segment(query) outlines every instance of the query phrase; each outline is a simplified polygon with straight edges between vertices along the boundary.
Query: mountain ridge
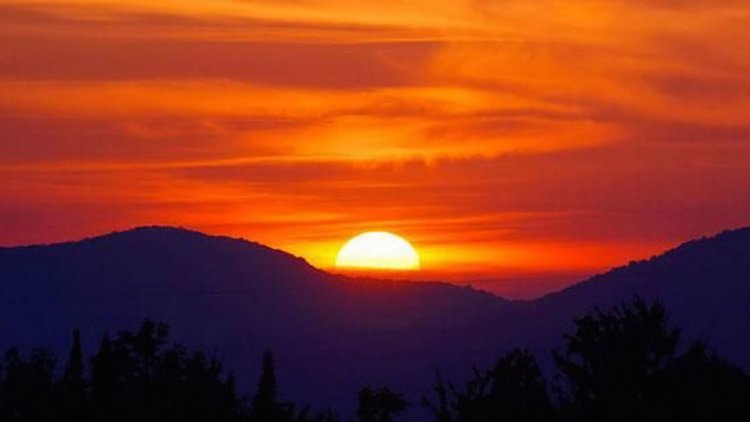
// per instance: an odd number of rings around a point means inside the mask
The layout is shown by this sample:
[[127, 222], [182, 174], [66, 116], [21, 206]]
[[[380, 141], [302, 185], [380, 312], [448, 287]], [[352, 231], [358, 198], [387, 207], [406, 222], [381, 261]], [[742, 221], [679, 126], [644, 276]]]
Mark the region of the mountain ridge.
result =
[[0, 350], [10, 346], [33, 347], [46, 344], [61, 352], [67, 347], [69, 329], [80, 327], [91, 349], [104, 332], [135, 326], [146, 317], [169, 323], [177, 339], [192, 347], [220, 351], [247, 390], [257, 375], [256, 360], [265, 348], [273, 348], [283, 369], [284, 392], [297, 402], [346, 406], [357, 389], [366, 383], [392, 385], [414, 399], [428, 393], [431, 372], [439, 367], [448, 380], [461, 380], [474, 366], [485, 367], [506, 350], [516, 346], [528, 346], [543, 359], [571, 326], [571, 320], [594, 307], [604, 307], [630, 300], [636, 294], [665, 301], [675, 323], [684, 328], [685, 338], [707, 338], [712, 348], [744, 367], [750, 367], [750, 260], [750, 229], [742, 228], [684, 243], [662, 254], [599, 274], [568, 288], [531, 301], [510, 301], [484, 291], [443, 283], [353, 278], [321, 271], [297, 256], [243, 239], [210, 235], [175, 227], [145, 226], [77, 241], [0, 249]]
[[465, 286], [439, 280], [420, 280], [383, 278], [372, 275], [362, 276], [328, 272], [309, 263], [305, 258], [280, 249], [241, 237], [212, 234], [181, 226], [159, 225], [142, 225], [127, 229], [117, 230], [107, 233], [89, 236], [77, 240], [10, 246], [0, 246], [0, 252], [27, 250], [37, 250], [47, 248], [62, 248], [79, 246], [92, 243], [107, 242], [123, 238], [145, 236], [155, 238], [167, 235], [204, 240], [225, 241], [247, 246], [262, 252], [277, 254], [294, 260], [320, 272], [335, 277], [342, 277], [353, 280], [366, 281], [381, 281], [399, 283], [446, 284], [462, 288], [468, 288], [489, 294], [503, 300], [515, 302], [531, 302], [553, 297], [579, 287], [630, 271], [654, 265], [660, 265], [675, 256], [698, 251], [708, 245], [715, 246], [717, 241], [740, 240], [750, 244], [750, 226], [724, 230], [718, 233], [686, 241], [662, 252], [643, 259], [633, 260], [628, 263], [591, 276], [558, 290], [530, 299], [508, 299], [494, 293], [472, 287], [467, 282]]
[[304, 262], [307, 265], [314, 268], [306, 259], [281, 249], [274, 248], [270, 246], [243, 238], [223, 235], [209, 234], [193, 229], [180, 226], [158, 225], [143, 225], [133, 227], [128, 229], [118, 230], [102, 234], [89, 236], [76, 240], [71, 240], [56, 242], [11, 246], [0, 246], [0, 251], [17, 250], [30, 250], [52, 247], [58, 248], [71, 247], [82, 244], [113, 241], [119, 238], [140, 237], [155, 237], [158, 235], [166, 235], [184, 237], [191, 237], [195, 239], [213, 239], [219, 241], [225, 241], [242, 244], [268, 252], [273, 253], [280, 253], [296, 260]]
[[548, 297], [553, 297], [571, 290], [574, 290], [584, 285], [622, 274], [635, 269], [638, 270], [656, 265], [664, 265], [665, 262], [672, 261], [674, 257], [679, 257], [690, 253], [701, 252], [705, 253], [705, 246], [715, 246], [717, 242], [726, 243], [727, 240], [743, 241], [748, 247], [747, 254], [750, 254], [750, 226], [725, 230], [713, 235], [704, 236], [681, 243], [676, 246], [644, 259], [630, 261], [629, 263], [612, 268], [604, 272], [593, 275], [578, 282], [557, 291], [551, 292], [536, 299], [531, 300], [544, 300]]

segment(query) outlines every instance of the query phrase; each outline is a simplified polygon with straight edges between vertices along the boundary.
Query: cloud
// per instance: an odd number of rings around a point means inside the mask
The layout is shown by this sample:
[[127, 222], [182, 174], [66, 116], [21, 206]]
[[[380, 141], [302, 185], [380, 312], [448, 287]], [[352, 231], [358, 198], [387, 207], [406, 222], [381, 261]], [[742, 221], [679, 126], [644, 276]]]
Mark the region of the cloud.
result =
[[390, 1], [384, 2], [317, 0], [285, 1], [190, 0], [124, 3], [112, 0], [30, 2], [15, 0], [0, 6], [0, 194], [5, 200], [0, 206], [0, 244], [59, 239], [146, 223], [176, 224], [252, 238], [304, 255], [320, 265], [327, 265], [341, 241], [358, 232], [378, 228], [399, 231], [421, 246], [428, 268], [498, 274], [546, 271], [589, 271], [647, 255], [680, 240], [748, 222], [750, 183], [745, 183], [750, 154], [750, 62], [749, 9], [745, 2], [646, 1]]

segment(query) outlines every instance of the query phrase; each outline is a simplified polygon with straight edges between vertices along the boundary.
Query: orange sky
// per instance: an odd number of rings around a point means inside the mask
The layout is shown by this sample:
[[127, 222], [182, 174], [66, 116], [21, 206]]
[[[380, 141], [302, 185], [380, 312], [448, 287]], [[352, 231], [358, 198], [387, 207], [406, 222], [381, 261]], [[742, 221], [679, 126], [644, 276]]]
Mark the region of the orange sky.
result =
[[[347, 238], [366, 230], [392, 230], [411, 240], [421, 253], [425, 277], [523, 279], [576, 276], [649, 255], [684, 239], [750, 223], [750, 4], [745, 0], [588, 0], [343, 1], [339, 0], [49, 0], [4, 0], [0, 12], [0, 244], [11, 245], [70, 239], [143, 224], [167, 224], [250, 238], [303, 256], [322, 268], [331, 266], [337, 249]], [[502, 280], [490, 288], [517, 296], [544, 291], [536, 286], [504, 288]]]

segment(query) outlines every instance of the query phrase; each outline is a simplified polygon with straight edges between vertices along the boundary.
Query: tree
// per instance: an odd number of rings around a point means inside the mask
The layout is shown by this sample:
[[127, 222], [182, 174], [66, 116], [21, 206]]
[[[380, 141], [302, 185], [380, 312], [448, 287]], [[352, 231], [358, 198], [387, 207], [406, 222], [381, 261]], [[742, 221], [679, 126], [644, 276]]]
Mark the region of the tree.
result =
[[168, 343], [169, 327], [146, 320], [136, 332], [121, 331], [115, 340], [104, 338], [96, 355], [92, 360], [92, 404], [95, 420], [121, 421], [142, 420], [175, 421], [236, 421], [240, 419], [240, 406], [234, 388], [233, 377], [223, 377], [223, 369], [218, 359], [210, 358], [200, 352], [189, 354], [183, 345]]
[[490, 371], [482, 372], [475, 370], [475, 377], [467, 383], [466, 389], [462, 392], [454, 392], [454, 408], [457, 421], [545, 421], [551, 419], [552, 409], [547, 392], [546, 384], [536, 360], [531, 352], [525, 349], [516, 349], [500, 359]]
[[390, 390], [386, 387], [382, 387], [374, 389], [369, 386], [366, 386], [359, 391], [359, 403], [357, 413], [359, 422], [391, 422], [395, 417], [406, 409], [407, 403], [403, 396]]
[[439, 371], [435, 370], [435, 383], [433, 390], [437, 397], [437, 401], [436, 403], [426, 397], [423, 397], [422, 404], [431, 410], [437, 422], [452, 422], [453, 418], [451, 409], [450, 394], [452, 390], [451, 386], [446, 386]]
[[682, 355], [673, 360], [669, 365], [655, 377], [652, 390], [648, 392], [649, 406], [652, 410], [652, 420], [750, 420], [750, 378], [743, 371], [721, 358], [708, 352], [706, 345], [697, 341]]
[[100, 344], [98, 351], [91, 361], [91, 395], [93, 418], [95, 420], [119, 420], [115, 417], [118, 412], [117, 403], [117, 366], [114, 359], [114, 355], [109, 337], [105, 335]]
[[86, 384], [84, 378], [84, 372], [83, 355], [79, 329], [74, 329], [72, 336], [72, 344], [62, 377], [58, 385], [58, 409], [60, 416], [64, 420], [68, 420], [83, 421], [87, 419], [87, 397]]
[[567, 391], [563, 397], [567, 410], [580, 420], [607, 420], [611, 421], [644, 420], [649, 413], [646, 392], [650, 389], [655, 375], [669, 364], [674, 356], [679, 337], [679, 330], [669, 327], [665, 308], [660, 301], [649, 303], [638, 297], [632, 303], [615, 307], [608, 311], [596, 310], [575, 321], [575, 334], [565, 336], [566, 344], [564, 353], [554, 352], [553, 356], [558, 368], [567, 381]]
[[270, 350], [266, 350], [263, 355], [262, 364], [262, 369], [256, 392], [253, 398], [250, 413], [250, 420], [254, 422], [274, 422], [285, 421], [294, 419], [294, 408], [291, 404], [279, 402], [278, 396], [275, 366], [273, 355]]
[[3, 378], [0, 382], [0, 420], [5, 421], [41, 422], [51, 420], [53, 415], [54, 401], [54, 378], [55, 358], [51, 351], [44, 349], [35, 349], [27, 359], [16, 349], [11, 349], [6, 352], [3, 366], [4, 370]]
[[554, 409], [549, 399], [545, 380], [533, 354], [525, 349], [515, 349], [506, 355], [500, 358], [490, 370], [482, 371], [475, 368], [473, 377], [466, 384], [464, 388], [460, 390], [451, 385], [446, 385], [437, 372], [434, 390], [437, 396], [437, 403], [425, 399], [424, 403], [430, 408], [438, 422], [533, 421], [547, 421], [554, 415]]

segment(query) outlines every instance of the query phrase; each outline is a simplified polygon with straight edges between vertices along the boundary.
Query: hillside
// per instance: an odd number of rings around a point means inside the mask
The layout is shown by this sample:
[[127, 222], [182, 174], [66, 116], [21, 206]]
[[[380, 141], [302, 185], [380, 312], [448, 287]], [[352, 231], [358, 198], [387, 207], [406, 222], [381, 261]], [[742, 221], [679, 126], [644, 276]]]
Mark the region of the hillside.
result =
[[[556, 293], [550, 294], [531, 303], [534, 313], [544, 320], [544, 326], [538, 329], [543, 332], [562, 330], [570, 318], [596, 306], [604, 307], [613, 305], [636, 296], [661, 299], [665, 302], [672, 318], [683, 329], [685, 338], [699, 338], [709, 343], [711, 347], [743, 366], [750, 369], [750, 260], [750, 228], [742, 228], [687, 242], [661, 255], [627, 265], [596, 276]], [[545, 319], [544, 315], [557, 315], [561, 320]]]
[[297, 257], [250, 242], [172, 228], [148, 227], [64, 244], [0, 249], [0, 347], [49, 345], [58, 350], [65, 350], [71, 327], [80, 327], [90, 349], [106, 331], [135, 326], [146, 317], [170, 323], [176, 338], [192, 347], [217, 351], [237, 373], [242, 387], [248, 388], [257, 375], [258, 361], [264, 348], [273, 348], [282, 369], [282, 388], [287, 395], [303, 403], [352, 403], [351, 396], [366, 382], [396, 384], [406, 391], [417, 392], [435, 367], [457, 372], [476, 362], [487, 362], [498, 352], [496, 347], [487, 347], [508, 319], [502, 316], [515, 306], [487, 293], [445, 284], [369, 281], [350, 279], [321, 272]]
[[15, 345], [27, 348], [44, 344], [64, 351], [71, 327], [80, 327], [88, 349], [93, 348], [105, 331], [134, 327], [147, 316], [171, 324], [175, 338], [192, 347], [216, 351], [237, 374], [241, 387], [247, 391], [257, 375], [259, 357], [266, 347], [275, 350], [281, 370], [281, 389], [287, 397], [304, 404], [351, 405], [356, 390], [365, 383], [386, 384], [405, 392], [415, 403], [428, 391], [432, 370], [439, 367], [449, 379], [460, 379], [474, 364], [485, 366], [502, 352], [518, 344], [532, 347], [542, 360], [570, 327], [570, 319], [596, 306], [610, 306], [638, 295], [663, 299], [687, 338], [703, 337], [716, 351], [745, 366], [750, 360], [750, 229], [737, 230], [687, 243], [657, 257], [618, 268], [536, 301], [511, 302], [477, 290], [438, 283], [416, 283], [353, 279], [317, 270], [298, 257], [251, 242], [167, 227], [146, 227], [70, 243], [0, 249], [0, 349]]

